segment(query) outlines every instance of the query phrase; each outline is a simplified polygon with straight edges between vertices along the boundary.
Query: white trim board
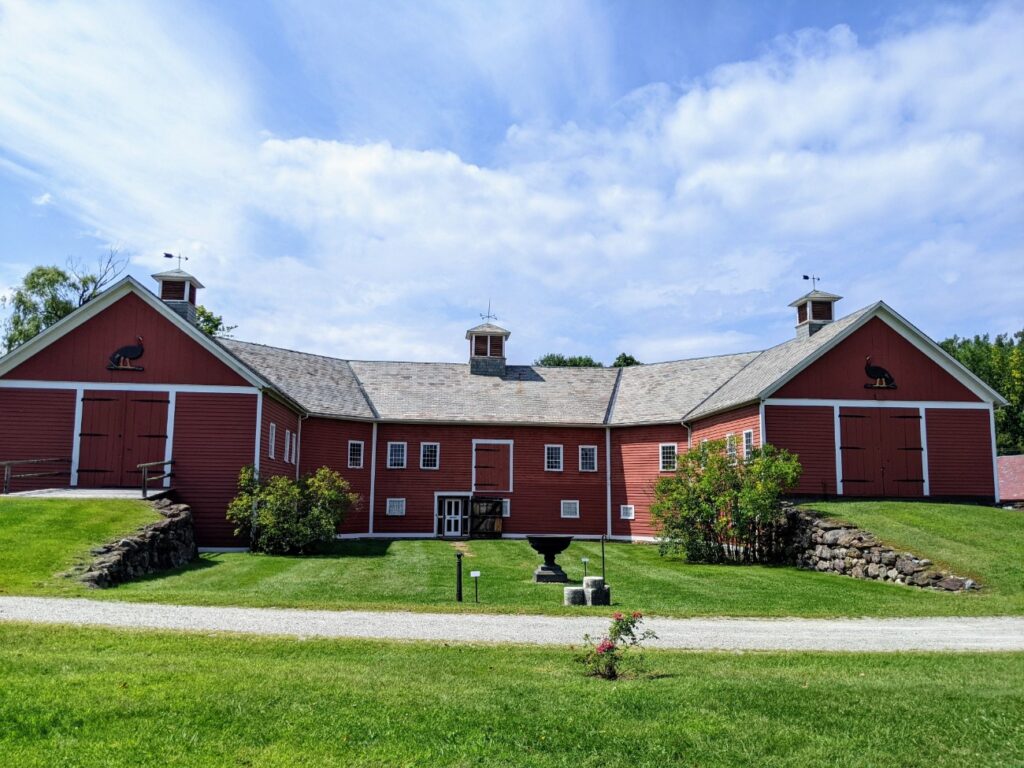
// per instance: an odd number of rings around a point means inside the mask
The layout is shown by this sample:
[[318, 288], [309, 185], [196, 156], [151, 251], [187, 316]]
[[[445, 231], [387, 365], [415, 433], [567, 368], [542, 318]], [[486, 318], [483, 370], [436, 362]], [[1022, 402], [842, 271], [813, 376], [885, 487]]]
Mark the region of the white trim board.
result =
[[433, 505], [433, 537], [437, 538], [439, 536], [438, 527], [438, 502], [441, 497], [463, 497], [471, 500], [474, 493], [463, 491], [435, 491]]
[[764, 401], [765, 406], [825, 407], [890, 408], [925, 409], [952, 409], [975, 410], [988, 410], [992, 407], [990, 403], [974, 402], [944, 401], [888, 401], [841, 399], [831, 399], [771, 398]]
[[78, 472], [80, 460], [80, 450], [81, 430], [83, 411], [84, 388], [79, 388], [74, 391], [76, 400], [75, 407], [72, 441], [72, 458], [70, 474], [70, 483], [71, 487], [78, 487]]
[[220, 394], [240, 394], [255, 395], [261, 392], [260, 388], [247, 386], [209, 385], [197, 385], [181, 384], [118, 382], [59, 381], [0, 379], [0, 388], [21, 389], [78, 389], [100, 391], [133, 391]]

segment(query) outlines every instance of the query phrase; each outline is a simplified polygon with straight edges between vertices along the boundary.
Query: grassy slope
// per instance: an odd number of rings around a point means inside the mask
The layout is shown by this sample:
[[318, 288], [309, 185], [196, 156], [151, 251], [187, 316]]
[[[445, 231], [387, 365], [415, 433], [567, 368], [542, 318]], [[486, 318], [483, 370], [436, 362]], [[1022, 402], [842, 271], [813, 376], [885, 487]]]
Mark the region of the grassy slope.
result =
[[[858, 504], [844, 502], [820, 507], [877, 531], [882, 537], [979, 579], [986, 587], [982, 594], [951, 595], [786, 568], [691, 565], [659, 556], [654, 546], [608, 544], [608, 576], [617, 606], [663, 615], [857, 616], [1024, 614], [1023, 513], [982, 507], [902, 503]], [[525, 541], [470, 541], [465, 570], [482, 570], [481, 605], [453, 602], [454, 546], [437, 540], [339, 542], [332, 555], [308, 558], [273, 557], [238, 553], [206, 555], [188, 569], [103, 591], [88, 591], [48, 575], [68, 567], [54, 555], [38, 563], [22, 552], [14, 564], [0, 564], [0, 592], [83, 594], [106, 599], [195, 604], [381, 609], [444, 610], [539, 613], [605, 612], [601, 609], [562, 609], [560, 585], [534, 585], [529, 578], [539, 559]], [[84, 531], [81, 524], [69, 526], [61, 505], [11, 515], [10, 501], [0, 501], [0, 536], [13, 541], [41, 540], [49, 549], [87, 550], [89, 544], [109, 537]], [[600, 569], [600, 544], [575, 542], [560, 559], [573, 579], [582, 575], [579, 557], [589, 556], [592, 574]], [[467, 594], [472, 600], [472, 586], [467, 577]]]
[[647, 654], [648, 675], [612, 683], [583, 677], [569, 650], [334, 641], [297, 641], [219, 636], [30, 627], [0, 624], [0, 764], [17, 766], [276, 765], [503, 766], [835, 766], [898, 765], [904, 766], [1021, 765], [1024, 759], [1024, 654], [963, 655], [697, 654], [660, 652]]
[[48, 500], [23, 498], [0, 500], [0, 594], [38, 594], [75, 593], [81, 590], [69, 579], [53, 579], [54, 575], [88, 560], [90, 547], [126, 534], [145, 524], [160, 518], [148, 505], [139, 502], [120, 500]]

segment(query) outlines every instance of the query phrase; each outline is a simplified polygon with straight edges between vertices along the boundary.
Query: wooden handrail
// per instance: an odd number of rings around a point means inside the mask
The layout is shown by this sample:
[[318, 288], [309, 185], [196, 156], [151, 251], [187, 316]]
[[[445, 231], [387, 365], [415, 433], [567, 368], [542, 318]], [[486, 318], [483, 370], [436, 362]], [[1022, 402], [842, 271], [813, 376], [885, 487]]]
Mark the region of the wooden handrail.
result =
[[54, 464], [72, 463], [70, 458], [59, 457], [55, 458], [0, 461], [0, 465], [4, 470], [2, 493], [9, 494], [12, 480], [34, 477], [42, 477], [63, 475], [67, 472], [63, 470], [14, 474], [13, 467], [21, 465]]
[[173, 472], [169, 469], [162, 474], [150, 477], [149, 472], [150, 468], [159, 466], [162, 467], [172, 467], [175, 463], [174, 458], [169, 460], [149, 462], [136, 465], [142, 472], [142, 485], [141, 490], [143, 499], [148, 499], [148, 485], [150, 481], [158, 481], [173, 477]]

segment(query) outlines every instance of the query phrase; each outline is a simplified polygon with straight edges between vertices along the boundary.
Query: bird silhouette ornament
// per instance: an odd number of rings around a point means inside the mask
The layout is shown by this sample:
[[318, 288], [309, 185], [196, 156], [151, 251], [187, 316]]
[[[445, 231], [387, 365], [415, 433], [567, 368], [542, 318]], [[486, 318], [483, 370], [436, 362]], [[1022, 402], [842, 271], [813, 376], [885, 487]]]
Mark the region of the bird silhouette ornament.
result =
[[130, 345], [119, 348], [109, 358], [108, 370], [125, 371], [142, 371], [145, 369], [132, 363], [144, 354], [143, 338], [137, 335], [136, 339], [138, 343], [135, 345]]
[[894, 378], [889, 371], [882, 367], [871, 364], [871, 357], [867, 355], [864, 369], [867, 376], [873, 382], [865, 384], [865, 388], [874, 389], [896, 389], [896, 384]]

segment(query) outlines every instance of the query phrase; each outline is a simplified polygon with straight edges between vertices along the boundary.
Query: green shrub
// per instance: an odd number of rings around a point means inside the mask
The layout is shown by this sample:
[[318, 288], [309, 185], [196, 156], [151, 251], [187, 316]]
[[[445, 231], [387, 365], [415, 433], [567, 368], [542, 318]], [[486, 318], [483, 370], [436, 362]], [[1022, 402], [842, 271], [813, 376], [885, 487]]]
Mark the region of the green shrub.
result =
[[303, 554], [315, 550], [319, 545], [332, 540], [345, 515], [359, 497], [350, 491], [350, 486], [338, 473], [324, 466], [296, 481], [286, 476], [276, 475], [260, 481], [253, 467], [247, 466], [240, 470], [237, 495], [228, 506], [227, 519], [236, 526], [235, 534], [249, 539], [251, 550], [277, 554]]
[[785, 519], [779, 498], [795, 486], [799, 479], [802, 469], [796, 456], [770, 445], [755, 449], [747, 459], [739, 460], [727, 453], [725, 441], [710, 441], [701, 444], [696, 450], [680, 455], [675, 476], [660, 478], [655, 485], [655, 501], [651, 509], [652, 520], [660, 530], [662, 553], [683, 552], [690, 562], [773, 562], [781, 558], [783, 544], [779, 529]]

